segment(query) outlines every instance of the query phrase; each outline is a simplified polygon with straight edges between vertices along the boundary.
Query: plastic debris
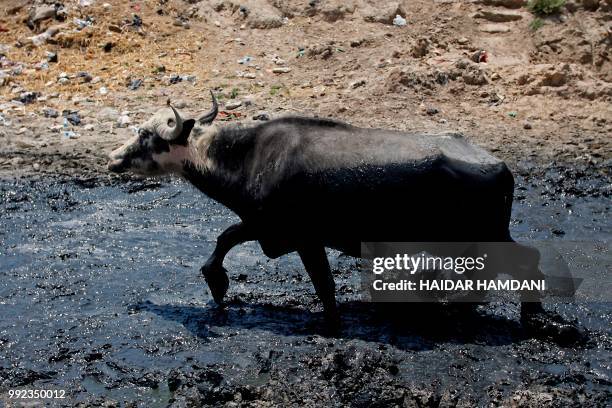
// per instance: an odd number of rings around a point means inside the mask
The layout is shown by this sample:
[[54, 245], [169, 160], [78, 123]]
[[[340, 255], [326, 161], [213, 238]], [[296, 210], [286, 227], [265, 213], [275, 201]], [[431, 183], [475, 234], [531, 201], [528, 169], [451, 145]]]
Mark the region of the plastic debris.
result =
[[399, 27], [401, 27], [406, 26], [407, 22], [407, 20], [400, 15], [398, 14], [393, 20], [393, 25]]
[[471, 56], [471, 60], [477, 63], [487, 63], [488, 61], [488, 56], [487, 51], [483, 50], [478, 50]]
[[40, 34], [35, 36], [29, 37], [29, 39], [34, 46], [40, 46], [44, 44], [51, 38], [56, 35], [59, 31], [59, 28], [55, 27], [50, 27], [44, 32]]
[[135, 27], [141, 27], [143, 23], [142, 20], [142, 18], [136, 14], [133, 15], [133, 16], [131, 25]]
[[175, 84], [181, 82], [182, 80], [181, 76], [176, 74], [174, 74], [170, 76], [169, 80], [169, 84]]
[[55, 109], [49, 107], [45, 107], [44, 109], [43, 107], [43, 115], [48, 118], [56, 118], [59, 116], [59, 112]]
[[46, 4], [34, 8], [30, 11], [29, 16], [27, 22], [28, 27], [32, 30], [36, 28], [37, 24], [41, 21], [52, 18], [56, 17], [57, 11], [57, 7], [54, 5], [46, 5]]
[[143, 80], [141, 79], [134, 79], [132, 80], [131, 80], [128, 86], [128, 89], [131, 90], [137, 90], [143, 84]]
[[108, 94], [108, 90], [107, 88], [103, 86], [104, 87], [100, 87], [99, 92], [102, 95], [106, 95]]
[[69, 125], [69, 121], [66, 116], [65, 118], [64, 116], [63, 123], [63, 136], [66, 138], [74, 138], [78, 137], [78, 134], [70, 129]]
[[17, 101], [24, 104], [29, 104], [35, 102], [41, 94], [38, 92], [25, 91], [27, 92], [21, 92], [18, 98], [13, 99], [13, 101]]
[[82, 82], [85, 83], [92, 82], [90, 81], [94, 78], [88, 72], [82, 71], [77, 73], [77, 77], [80, 78], [81, 78]]
[[82, 19], [76, 18], [72, 21], [77, 25], [77, 30], [81, 30], [85, 28], [93, 25], [93, 19], [89, 16], [85, 18], [87, 19]]
[[240, 64], [248, 64], [254, 60], [254, 58], [249, 56], [245, 56], [237, 61], [239, 65]]
[[44, 70], [49, 69], [49, 63], [46, 61], [42, 61], [34, 65], [34, 68], [37, 70]]
[[218, 120], [222, 121], [226, 121], [239, 118], [243, 115], [239, 112], [235, 111], [231, 112], [223, 111], [219, 111], [218, 114]]
[[183, 81], [186, 81], [193, 84], [194, 83], [197, 81], [197, 77], [194, 75], [184, 75], [181, 77]]
[[48, 51], [46, 52], [47, 60], [48, 62], [53, 63], [57, 63], [58, 61], [58, 57], [57, 53]]
[[61, 115], [64, 116], [64, 123], [69, 122], [73, 125], [77, 126], [81, 124], [81, 119], [77, 111], [64, 110]]

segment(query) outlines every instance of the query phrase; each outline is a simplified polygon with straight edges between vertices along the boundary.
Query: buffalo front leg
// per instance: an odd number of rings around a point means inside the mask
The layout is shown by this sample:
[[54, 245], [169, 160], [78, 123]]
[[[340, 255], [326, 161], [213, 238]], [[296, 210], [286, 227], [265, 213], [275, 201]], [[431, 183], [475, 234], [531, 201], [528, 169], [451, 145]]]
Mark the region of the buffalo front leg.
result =
[[242, 243], [253, 239], [248, 228], [242, 223], [237, 223], [228, 228], [218, 237], [216, 246], [212, 254], [201, 269], [201, 271], [208, 285], [214, 300], [218, 304], [222, 304], [225, 295], [229, 286], [229, 281], [226, 270], [223, 266], [223, 261], [228, 252], [234, 247]]
[[310, 277], [318, 297], [323, 304], [324, 312], [327, 323], [332, 325], [337, 326], [339, 322], [339, 317], [335, 297], [335, 285], [324, 247], [322, 246], [310, 246], [297, 250], [306, 270]]

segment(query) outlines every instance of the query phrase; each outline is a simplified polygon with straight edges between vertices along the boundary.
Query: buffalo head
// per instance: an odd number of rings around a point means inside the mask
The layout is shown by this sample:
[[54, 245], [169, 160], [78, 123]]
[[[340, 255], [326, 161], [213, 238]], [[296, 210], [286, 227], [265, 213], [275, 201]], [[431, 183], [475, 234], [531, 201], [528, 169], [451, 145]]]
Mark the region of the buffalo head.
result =
[[130, 139], [122, 146], [110, 153], [108, 167], [110, 171], [119, 173], [127, 171], [144, 175], [158, 175], [180, 171], [189, 154], [188, 143], [189, 137], [195, 125], [211, 125], [218, 112], [218, 105], [214, 96], [211, 92], [213, 106], [211, 110], [196, 120], [183, 118], [179, 112], [168, 102], [168, 106], [158, 111], [138, 128], [138, 134]]

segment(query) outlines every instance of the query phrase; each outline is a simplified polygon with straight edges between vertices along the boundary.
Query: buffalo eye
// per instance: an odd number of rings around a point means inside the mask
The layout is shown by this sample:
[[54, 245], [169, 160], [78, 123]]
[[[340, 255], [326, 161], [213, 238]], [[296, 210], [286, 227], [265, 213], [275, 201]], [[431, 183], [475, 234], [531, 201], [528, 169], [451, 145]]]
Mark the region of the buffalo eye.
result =
[[141, 129], [138, 130], [138, 133], [139, 137], [143, 138], [150, 137], [152, 133], [149, 130], [141, 128]]

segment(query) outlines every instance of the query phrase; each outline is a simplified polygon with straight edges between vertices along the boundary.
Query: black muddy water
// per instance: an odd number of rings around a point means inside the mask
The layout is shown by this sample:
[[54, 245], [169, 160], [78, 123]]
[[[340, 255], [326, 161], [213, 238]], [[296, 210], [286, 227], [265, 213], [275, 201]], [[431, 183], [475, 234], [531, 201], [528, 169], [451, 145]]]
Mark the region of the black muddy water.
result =
[[[610, 403], [611, 335], [612, 308], [609, 302], [578, 301], [548, 306], [569, 319], [577, 319], [589, 332], [587, 343], [565, 347], [526, 336], [518, 321], [518, 303], [482, 305], [475, 309], [456, 306], [439, 307], [417, 304], [381, 309], [358, 301], [356, 260], [329, 251], [341, 305], [343, 329], [338, 335], [327, 335], [310, 282], [294, 254], [269, 261], [254, 242], [232, 249], [225, 262], [231, 278], [227, 309], [216, 308], [199, 272], [221, 231], [237, 220], [233, 214], [183, 182], [142, 180], [123, 183], [44, 178], [0, 181], [0, 405], [16, 405], [7, 398], [9, 388], [66, 390], [66, 399], [43, 402], [48, 405], [85, 406], [260, 406], [263, 400], [275, 406], [393, 406], [466, 406], [503, 405], [604, 406]], [[569, 178], [560, 169], [531, 178], [519, 177], [513, 215], [512, 235], [519, 240], [610, 241], [609, 184], [595, 176]], [[605, 252], [590, 259], [595, 267], [611, 268]]]

